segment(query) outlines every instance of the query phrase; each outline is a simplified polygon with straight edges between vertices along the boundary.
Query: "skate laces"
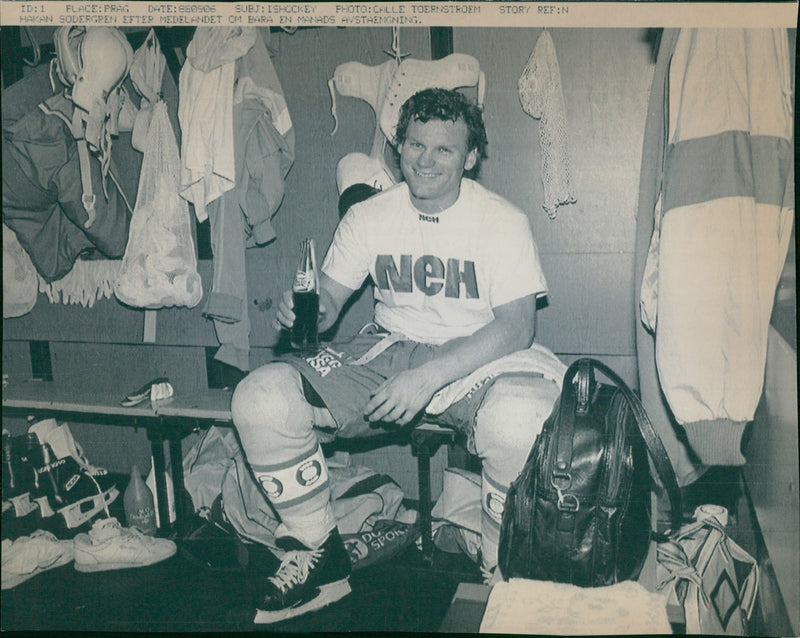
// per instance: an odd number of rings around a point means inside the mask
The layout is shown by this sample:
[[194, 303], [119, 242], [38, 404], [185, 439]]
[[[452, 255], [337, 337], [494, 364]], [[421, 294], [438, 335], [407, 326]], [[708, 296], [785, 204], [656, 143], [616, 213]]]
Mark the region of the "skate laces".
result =
[[284, 557], [275, 575], [268, 579], [284, 593], [291, 586], [303, 582], [307, 579], [310, 569], [314, 567], [322, 553], [321, 549], [309, 551], [298, 551], [288, 552]]
[[95, 521], [89, 534], [93, 542], [101, 542], [107, 540], [113, 536], [117, 536], [121, 534], [121, 526], [115, 517], [111, 517], [104, 519], [99, 519]]
[[152, 544], [154, 539], [145, 535], [137, 529], [132, 527], [130, 528], [124, 528], [120, 527], [120, 542], [126, 546], [137, 547], [148, 546]]
[[100, 520], [90, 534], [94, 543], [99, 543], [107, 541], [113, 538], [118, 545], [122, 546], [137, 547], [137, 548], [145, 546], [149, 547], [157, 543], [159, 539], [147, 535], [134, 527], [125, 527], [114, 517]]
[[66, 431], [67, 435], [66, 439], [69, 452], [82, 468], [91, 476], [103, 476], [107, 474], [107, 470], [104, 468], [93, 466], [88, 460], [82, 447], [79, 442], [75, 440], [66, 424], [62, 424], [62, 428]]
[[[87, 476], [91, 479], [98, 491], [98, 494], [102, 496], [103, 495], [103, 491], [101, 487], [95, 478], [94, 474], [87, 472]], [[112, 518], [105, 498], [102, 499], [103, 508], [108, 518]]]

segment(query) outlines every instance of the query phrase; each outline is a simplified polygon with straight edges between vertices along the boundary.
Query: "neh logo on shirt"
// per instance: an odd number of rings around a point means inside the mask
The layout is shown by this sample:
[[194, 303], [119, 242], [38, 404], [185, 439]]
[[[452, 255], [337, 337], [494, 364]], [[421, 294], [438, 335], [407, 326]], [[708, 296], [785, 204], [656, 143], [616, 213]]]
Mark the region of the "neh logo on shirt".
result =
[[439, 219], [437, 216], [433, 216], [427, 215], [420, 213], [418, 217], [420, 221], [428, 222], [433, 223], [439, 223]]
[[479, 298], [475, 265], [473, 261], [453, 258], [442, 259], [434, 255], [422, 255], [412, 264], [412, 255], [402, 254], [399, 269], [393, 255], [377, 255], [375, 263], [376, 284], [379, 289], [392, 290], [397, 293], [411, 293], [414, 287], [428, 296], [433, 296], [443, 292], [446, 298]]

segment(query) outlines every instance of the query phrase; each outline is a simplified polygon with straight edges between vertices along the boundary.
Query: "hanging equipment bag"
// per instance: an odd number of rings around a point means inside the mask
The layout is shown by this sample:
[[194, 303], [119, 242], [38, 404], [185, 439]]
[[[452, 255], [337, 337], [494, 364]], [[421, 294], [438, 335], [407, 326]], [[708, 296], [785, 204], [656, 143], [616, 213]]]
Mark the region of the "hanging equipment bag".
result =
[[[650, 537], [650, 479], [648, 453], [669, 495], [674, 530], [678, 528], [681, 509], [679, 492], [674, 473], [662, 443], [639, 400], [619, 376], [601, 362], [582, 357], [566, 370], [561, 394], [537, 439], [519, 476], [510, 486], [502, 519], [499, 549], [499, 565], [503, 576], [552, 581], [590, 587], [609, 585], [638, 576], [647, 554]], [[594, 371], [600, 371], [612, 384], [597, 383]]]
[[120, 301], [134, 307], [153, 309], [176, 306], [195, 307], [202, 298], [202, 283], [198, 272], [188, 204], [179, 196], [180, 176], [180, 160], [177, 144], [165, 103], [161, 101], [155, 104], [146, 140], [136, 203], [131, 220], [129, 237], [114, 293]]

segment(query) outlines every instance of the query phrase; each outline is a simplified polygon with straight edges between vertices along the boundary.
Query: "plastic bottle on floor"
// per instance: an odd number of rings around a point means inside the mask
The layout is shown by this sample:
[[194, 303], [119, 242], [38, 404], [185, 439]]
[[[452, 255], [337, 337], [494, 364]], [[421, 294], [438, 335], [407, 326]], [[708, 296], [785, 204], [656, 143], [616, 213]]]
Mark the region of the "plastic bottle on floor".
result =
[[134, 527], [145, 534], [154, 535], [157, 529], [153, 494], [143, 480], [136, 465], [132, 466], [130, 481], [123, 496], [126, 520], [128, 527]]

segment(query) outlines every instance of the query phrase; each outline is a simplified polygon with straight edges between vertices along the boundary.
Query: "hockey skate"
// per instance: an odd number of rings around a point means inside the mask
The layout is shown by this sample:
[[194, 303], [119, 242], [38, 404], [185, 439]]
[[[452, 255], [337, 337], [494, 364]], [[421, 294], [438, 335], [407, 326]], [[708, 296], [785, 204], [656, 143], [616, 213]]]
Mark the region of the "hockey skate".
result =
[[3, 431], [2, 438], [2, 497], [4, 502], [8, 501], [13, 508], [15, 517], [24, 517], [36, 509], [36, 505], [31, 498], [31, 491], [34, 487], [36, 482], [36, 475], [33, 467], [29, 464], [25, 455], [26, 443], [27, 436], [12, 437], [7, 431]]
[[5, 430], [2, 436], [2, 539], [16, 538], [22, 535], [29, 534], [37, 528], [41, 519], [38, 505], [31, 497], [36, 485], [36, 472], [26, 457], [26, 436], [13, 437]]
[[310, 549], [293, 539], [280, 539], [289, 541], [295, 549], [286, 553], [274, 575], [270, 576], [267, 580], [265, 591], [257, 607], [254, 624], [270, 624], [320, 609], [339, 600], [351, 592], [349, 581], [351, 570], [350, 559], [338, 530], [334, 528], [320, 547], [316, 549]]
[[90, 464], [66, 424], [58, 425], [54, 419], [45, 419], [30, 426], [27, 442], [27, 459], [35, 469], [36, 477], [35, 501], [39, 504], [42, 516], [46, 518], [58, 514], [62, 515], [68, 530], [85, 524], [102, 510], [110, 517], [108, 506], [119, 496], [119, 491], [105, 470]]

